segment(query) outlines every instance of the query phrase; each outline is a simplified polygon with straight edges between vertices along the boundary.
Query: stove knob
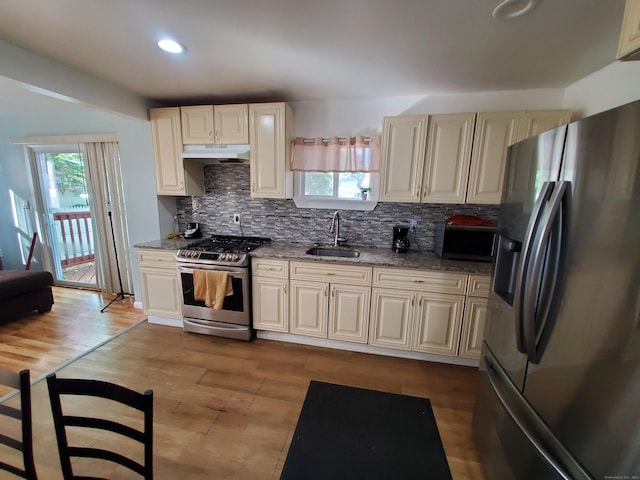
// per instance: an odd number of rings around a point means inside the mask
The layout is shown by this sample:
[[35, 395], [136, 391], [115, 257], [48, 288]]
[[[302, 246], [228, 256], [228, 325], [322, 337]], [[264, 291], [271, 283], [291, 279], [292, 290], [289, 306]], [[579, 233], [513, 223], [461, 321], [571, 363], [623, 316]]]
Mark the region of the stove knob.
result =
[[227, 259], [227, 254], [224, 253], [220, 255], [219, 260], [226, 261]]
[[190, 253], [192, 258], [195, 258], [197, 255], [197, 251], [191, 251]]
[[233, 261], [237, 261], [239, 259], [239, 255], [235, 254], [233, 256], [232, 254], [232, 259]]

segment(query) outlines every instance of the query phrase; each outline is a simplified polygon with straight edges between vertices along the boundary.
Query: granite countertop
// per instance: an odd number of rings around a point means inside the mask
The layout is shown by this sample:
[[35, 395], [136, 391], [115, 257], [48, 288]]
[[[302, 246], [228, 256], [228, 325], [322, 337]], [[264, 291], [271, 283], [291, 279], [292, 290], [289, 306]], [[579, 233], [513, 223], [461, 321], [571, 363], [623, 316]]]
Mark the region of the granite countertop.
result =
[[161, 249], [170, 250], [178, 250], [188, 248], [192, 244], [202, 241], [202, 239], [186, 239], [179, 237], [180, 238], [155, 240], [153, 241], [143, 243], [135, 244], [133, 248]]
[[383, 266], [402, 268], [409, 268], [466, 273], [491, 274], [492, 268], [492, 263], [451, 260], [444, 259], [438, 256], [433, 252], [419, 252], [397, 253], [388, 248], [352, 247], [360, 251], [360, 256], [356, 258], [350, 258], [308, 255], [304, 252], [314, 245], [303, 243], [291, 243], [276, 241], [270, 243], [251, 252], [251, 256], [263, 258], [277, 258], [293, 260], [299, 260], [356, 265]]
[[[491, 274], [492, 268], [492, 263], [442, 259], [433, 252], [421, 252], [395, 253], [389, 248], [353, 247], [360, 252], [359, 258], [351, 258], [307, 255], [305, 252], [314, 245], [310, 243], [293, 243], [278, 241], [274, 241], [252, 251], [251, 256], [263, 258], [275, 258], [293, 260], [301, 260], [328, 263], [375, 266], [384, 266], [402, 268], [409, 268], [466, 273]], [[184, 249], [201, 240], [178, 238], [174, 239], [163, 239], [133, 245], [136, 248], [175, 250]]]

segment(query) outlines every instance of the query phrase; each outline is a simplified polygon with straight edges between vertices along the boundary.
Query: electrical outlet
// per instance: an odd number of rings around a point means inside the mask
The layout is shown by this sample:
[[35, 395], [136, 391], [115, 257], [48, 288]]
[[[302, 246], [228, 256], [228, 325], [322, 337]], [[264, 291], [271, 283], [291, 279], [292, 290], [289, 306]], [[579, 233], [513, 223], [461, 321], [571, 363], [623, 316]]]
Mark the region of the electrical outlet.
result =
[[415, 229], [416, 228], [418, 224], [418, 220], [416, 219], [412, 219], [411, 221], [410, 219], [411, 227]]
[[233, 216], [233, 220], [234, 224], [240, 224], [240, 214], [236, 213]]

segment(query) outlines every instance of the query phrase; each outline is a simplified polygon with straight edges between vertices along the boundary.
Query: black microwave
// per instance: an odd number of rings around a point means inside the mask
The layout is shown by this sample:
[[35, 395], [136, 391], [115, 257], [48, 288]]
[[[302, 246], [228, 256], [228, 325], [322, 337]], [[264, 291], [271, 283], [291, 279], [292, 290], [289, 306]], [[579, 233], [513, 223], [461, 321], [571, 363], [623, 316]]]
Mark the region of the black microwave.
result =
[[461, 260], [491, 262], [493, 257], [496, 226], [474, 225], [454, 225], [443, 223], [438, 226], [436, 230], [435, 243], [435, 250], [436, 254], [443, 258]]

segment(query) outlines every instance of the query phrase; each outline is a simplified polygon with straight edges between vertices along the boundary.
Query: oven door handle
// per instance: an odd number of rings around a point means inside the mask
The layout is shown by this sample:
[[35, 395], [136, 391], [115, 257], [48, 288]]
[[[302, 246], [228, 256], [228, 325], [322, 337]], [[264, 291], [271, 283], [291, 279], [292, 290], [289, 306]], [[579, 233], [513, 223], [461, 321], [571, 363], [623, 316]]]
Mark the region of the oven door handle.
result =
[[237, 274], [237, 276], [246, 276], [248, 269], [244, 268], [231, 267], [211, 265], [195, 264], [177, 264], [177, 268], [178, 272], [182, 273], [193, 274], [194, 269], [208, 270], [225, 271], [231, 274]]

